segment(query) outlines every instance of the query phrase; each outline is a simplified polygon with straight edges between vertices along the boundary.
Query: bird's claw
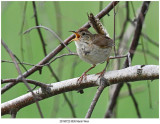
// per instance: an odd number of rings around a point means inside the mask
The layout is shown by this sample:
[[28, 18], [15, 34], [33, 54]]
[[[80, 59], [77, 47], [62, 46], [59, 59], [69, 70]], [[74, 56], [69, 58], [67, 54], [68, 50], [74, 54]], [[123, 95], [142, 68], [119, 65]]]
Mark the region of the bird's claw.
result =
[[84, 78], [86, 81], [87, 77], [87, 74], [85, 73], [83, 73], [77, 81], [80, 83], [81, 83]]
[[105, 70], [103, 70], [103, 71], [96, 74], [96, 75], [100, 75], [97, 77], [100, 78], [104, 76]]

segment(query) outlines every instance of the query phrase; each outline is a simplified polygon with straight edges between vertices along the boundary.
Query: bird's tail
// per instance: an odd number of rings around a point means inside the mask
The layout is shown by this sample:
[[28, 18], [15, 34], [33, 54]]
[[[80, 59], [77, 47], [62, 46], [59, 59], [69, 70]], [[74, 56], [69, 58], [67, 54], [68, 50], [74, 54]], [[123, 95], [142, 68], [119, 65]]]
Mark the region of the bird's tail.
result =
[[94, 13], [89, 13], [91, 14], [86, 14], [88, 15], [89, 23], [96, 31], [98, 34], [103, 34], [109, 37], [109, 34], [99, 19], [99, 18], [96, 17], [92, 14]]

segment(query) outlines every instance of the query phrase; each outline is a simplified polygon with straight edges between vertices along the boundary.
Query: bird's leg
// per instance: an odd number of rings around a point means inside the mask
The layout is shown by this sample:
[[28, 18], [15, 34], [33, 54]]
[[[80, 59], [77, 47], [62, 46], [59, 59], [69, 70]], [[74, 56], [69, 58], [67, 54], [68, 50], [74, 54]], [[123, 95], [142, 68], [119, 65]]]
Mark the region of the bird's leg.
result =
[[106, 65], [102, 72], [96, 73], [98, 74], [95, 74], [100, 76], [97, 78], [103, 77], [104, 74], [109, 63], [109, 59], [110, 61], [109, 56], [106, 61], [107, 61]]
[[126, 54], [128, 55], [118, 56], [112, 57], [108, 57], [106, 61], [107, 61], [107, 63], [103, 71], [96, 74], [96, 75], [100, 75], [99, 76], [98, 78], [103, 77], [104, 74], [109, 63], [109, 60], [112, 59], [118, 59], [127, 57], [128, 61], [128, 65], [130, 66], [131, 64], [131, 60], [130, 53]]
[[97, 65], [93, 64], [92, 67], [91, 67], [82, 74], [78, 80], [78, 83], [79, 81], [81, 84], [82, 81], [84, 77], [86, 81], [86, 78], [87, 74], [86, 73], [88, 72], [96, 66]]

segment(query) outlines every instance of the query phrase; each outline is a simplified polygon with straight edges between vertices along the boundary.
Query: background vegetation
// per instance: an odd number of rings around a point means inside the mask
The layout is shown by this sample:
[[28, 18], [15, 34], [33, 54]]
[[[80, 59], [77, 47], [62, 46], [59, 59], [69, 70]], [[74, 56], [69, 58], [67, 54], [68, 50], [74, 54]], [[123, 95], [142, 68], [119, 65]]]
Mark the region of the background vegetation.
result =
[[[37, 30], [35, 29], [28, 34], [24, 35], [21, 33], [29, 28], [35, 26], [35, 20], [32, 2], [2, 2], [1, 8], [1, 37], [15, 55], [17, 55], [20, 60], [29, 63], [36, 64], [45, 57]], [[104, 9], [110, 2], [109, 1], [99, 2], [64, 2], [36, 2], [39, 23], [54, 30], [63, 40], [71, 35], [70, 30], [78, 30], [82, 25], [88, 21], [87, 13], [91, 12], [96, 15], [100, 10], [102, 5]], [[140, 112], [143, 118], [159, 118], [159, 85], [157, 80], [155, 81], [149, 81], [150, 86], [152, 109], [150, 106], [147, 80], [143, 81], [131, 83], [132, 89], [136, 92], [134, 94], [139, 106]], [[60, 80], [64, 80], [80, 76], [86, 69], [91, 66], [87, 63], [82, 61], [76, 56], [69, 56], [57, 60], [53, 63], [51, 65], [54, 71], [58, 76]], [[72, 118], [72, 115], [67, 103], [64, 99], [63, 95], [58, 95], [39, 102], [45, 118]], [[73, 105], [78, 118], [84, 118], [89, 106], [98, 87], [93, 88], [89, 88], [84, 90], [85, 93], [81, 95], [75, 91], [69, 92], [67, 94]], [[159, 39], [159, 2], [151, 2], [149, 9], [147, 13], [143, 27], [143, 32], [149, 36], [150, 38], [158, 43]], [[137, 118], [136, 111], [132, 100], [128, 93], [127, 85], [124, 85], [121, 91], [116, 110], [116, 118]], [[103, 118], [106, 111], [109, 100], [109, 91], [106, 87], [100, 98], [92, 115], [92, 118]], [[2, 103], [27, 93], [27, 89], [22, 82], [20, 83], [1, 95], [1, 101]], [[120, 2], [116, 7], [116, 35], [118, 37], [123, 27], [123, 23], [126, 17], [125, 12], [126, 14], [125, 2]], [[1, 79], [16, 78], [18, 74], [13, 63], [1, 63]], [[51, 73], [46, 66], [40, 76], [38, 71], [27, 78], [29, 79], [33, 79], [41, 82], [50, 83], [56, 82], [55, 78], [51, 76]], [[39, 114], [35, 104], [33, 104], [20, 110], [17, 115], [17, 118], [39, 118]], [[58, 46], [59, 42], [52, 34], [42, 29], [43, 36], [47, 45], [47, 54]], [[103, 18], [103, 22], [109, 33], [111, 38], [113, 38], [113, 32], [114, 26], [113, 19], [114, 15], [113, 10], [108, 14], [110, 15]], [[132, 65], [142, 65], [146, 63], [142, 49], [142, 44], [139, 44], [137, 52], [132, 61]], [[158, 48], [142, 37], [141, 39], [144, 43], [144, 47], [146, 51], [148, 50], [158, 57]], [[158, 64], [158, 60], [152, 55], [146, 53], [147, 64]], [[1, 49], [1, 60], [11, 60], [8, 54], [2, 46]], [[105, 64], [101, 64], [89, 72], [91, 74], [99, 72], [104, 68]], [[141, 6], [143, 2], [133, 2], [136, 13]], [[131, 2], [129, 2], [130, 11], [129, 14], [131, 19], [135, 19], [131, 5]], [[72, 51], [76, 52], [76, 48], [73, 42], [68, 46]], [[113, 70], [113, 62], [112, 60], [108, 70]], [[68, 52], [65, 48], [58, 55]], [[7, 119], [11, 115], [6, 115], [2, 117]], [[22, 47], [23, 45], [24, 55], [22, 55], [21, 45]], [[21, 32], [23, 21], [24, 23], [23, 31]], [[23, 11], [26, 3], [26, 12]], [[116, 40], [116, 46], [117, 46], [119, 40]], [[24, 66], [28, 69], [32, 66]], [[93, 28], [88, 30], [94, 32]], [[20, 69], [25, 72], [23, 68]], [[1, 85], [2, 88], [5, 85]], [[35, 86], [31, 85], [29, 86], [33, 87]]]

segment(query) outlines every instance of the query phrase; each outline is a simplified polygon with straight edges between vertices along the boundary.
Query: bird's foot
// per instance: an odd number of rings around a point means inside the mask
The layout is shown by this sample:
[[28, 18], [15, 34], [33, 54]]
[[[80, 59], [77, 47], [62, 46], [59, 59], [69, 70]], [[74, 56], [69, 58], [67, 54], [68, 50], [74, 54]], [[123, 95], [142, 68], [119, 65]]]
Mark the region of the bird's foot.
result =
[[[77, 81], [77, 82], [81, 83], [84, 78], [86, 81], [87, 78], [87, 74], [84, 72]], [[85, 92], [82, 90], [78, 90], [78, 93], [83, 94]]]
[[105, 68], [103, 71], [96, 74], [96, 75], [100, 75], [97, 77], [100, 78], [104, 76], [105, 70]]
[[87, 78], [87, 74], [84, 72], [77, 81], [80, 83], [81, 83], [84, 78], [86, 81]]

